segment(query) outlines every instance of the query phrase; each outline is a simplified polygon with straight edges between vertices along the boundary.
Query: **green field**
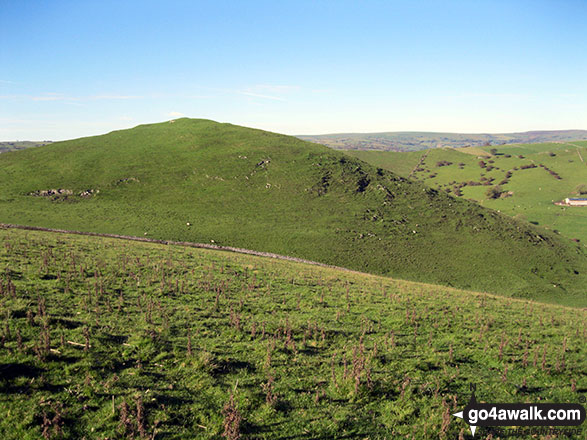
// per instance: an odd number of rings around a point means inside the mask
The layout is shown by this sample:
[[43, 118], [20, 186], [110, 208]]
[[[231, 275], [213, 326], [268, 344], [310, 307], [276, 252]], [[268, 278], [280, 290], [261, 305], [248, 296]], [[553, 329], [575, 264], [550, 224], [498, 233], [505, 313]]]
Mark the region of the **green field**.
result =
[[55, 143], [48, 146], [0, 155], [0, 222], [68, 229], [123, 234], [192, 242], [215, 243], [293, 256], [358, 270], [400, 278], [578, 306], [587, 305], [587, 256], [576, 244], [530, 225], [479, 207], [476, 203], [456, 199], [328, 148], [282, 135], [204, 120], [180, 119], [172, 122], [145, 125], [100, 136]]
[[[0, 408], [0, 439], [72, 438], [101, 439], [143, 438], [154, 439], [218, 438], [239, 419], [238, 433], [245, 439], [386, 438], [439, 439], [471, 438], [467, 425], [450, 414], [461, 410], [470, 398], [469, 384], [477, 384], [477, 398], [493, 402], [575, 402], [587, 389], [586, 311], [575, 309], [270, 259], [213, 251], [102, 238], [0, 229]], [[487, 428], [480, 428], [475, 438], [487, 438]], [[234, 393], [234, 408], [226, 407]]]
[[[434, 188], [477, 201], [483, 206], [514, 216], [558, 233], [587, 245], [587, 209], [582, 207], [565, 207], [552, 204], [567, 197], [578, 197], [581, 189], [587, 193], [587, 141], [578, 141], [569, 143], [532, 144], [485, 147], [474, 149], [436, 149], [423, 152], [407, 153], [356, 151], [348, 153], [356, 157], [404, 176], [408, 175]], [[487, 190], [499, 184], [506, 196], [510, 190], [510, 196], [493, 199], [488, 197]], [[412, 173], [425, 153], [426, 158], [418, 170]], [[501, 184], [509, 170], [513, 175]], [[479, 164], [482, 159], [488, 166], [481, 168]], [[443, 161], [449, 161], [450, 165], [437, 166]], [[496, 156], [489, 153], [494, 147], [497, 151]], [[480, 186], [472, 186], [470, 182], [484, 184]], [[555, 172], [561, 179], [557, 178], [547, 170]], [[488, 157], [479, 156], [479, 152], [485, 153]], [[529, 165], [537, 168], [520, 168]]]

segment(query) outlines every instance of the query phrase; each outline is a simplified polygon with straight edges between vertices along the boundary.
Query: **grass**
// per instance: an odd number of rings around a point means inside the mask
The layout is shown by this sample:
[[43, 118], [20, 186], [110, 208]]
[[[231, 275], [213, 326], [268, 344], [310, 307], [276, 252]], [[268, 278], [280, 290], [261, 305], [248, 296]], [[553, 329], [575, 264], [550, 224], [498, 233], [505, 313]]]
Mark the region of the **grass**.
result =
[[[527, 221], [551, 231], [556, 231], [569, 238], [579, 240], [587, 246], [587, 208], [555, 206], [554, 201], [560, 201], [567, 197], [577, 197], [579, 188], [584, 185], [587, 190], [587, 147], [587, 141], [566, 143], [527, 144], [459, 149], [443, 149], [427, 150], [427, 156], [420, 169], [410, 176], [436, 189], [446, 191], [454, 195], [460, 193], [463, 198], [473, 199], [484, 206]], [[413, 170], [424, 153], [402, 153], [361, 151], [349, 153], [376, 166], [382, 167], [406, 176]], [[513, 174], [505, 183], [500, 185], [504, 192], [512, 191], [510, 197], [492, 199], [487, 196], [487, 189], [503, 181], [508, 171]], [[468, 186], [460, 187], [461, 183], [476, 182], [482, 183], [492, 180], [489, 186]], [[478, 164], [482, 160], [494, 169], [482, 168]], [[438, 168], [438, 163], [444, 160], [452, 163]], [[560, 176], [560, 180], [546, 170], [552, 170]], [[533, 164], [538, 167], [525, 169], [520, 168]], [[495, 148], [497, 155], [491, 155], [490, 151]]]
[[372, 164], [377, 164], [376, 166], [392, 171], [398, 175], [406, 177], [410, 176], [415, 167], [417, 166], [421, 159], [429, 150], [410, 152], [376, 151], [354, 150], [350, 150], [345, 152], [351, 156]]
[[180, 119], [172, 122], [139, 126], [135, 128], [0, 155], [0, 222], [68, 229], [142, 236], [180, 241], [209, 242], [293, 256], [382, 275], [578, 306], [587, 304], [584, 286], [587, 282], [587, 256], [576, 244], [533, 226], [436, 191], [336, 151], [291, 137], [205, 120]]
[[[470, 398], [469, 384], [477, 384], [477, 399], [495, 402], [576, 402], [586, 390], [587, 352], [585, 343], [587, 318], [586, 311], [437, 286], [244, 255], [110, 239], [14, 230], [0, 230], [0, 307], [2, 343], [0, 347], [0, 437], [4, 439], [71, 438], [147, 438], [154, 439], [219, 438], [229, 431], [245, 438], [388, 438], [433, 439], [471, 438], [463, 421], [449, 415], [463, 408]], [[490, 431], [480, 427], [476, 438], [485, 438]]]

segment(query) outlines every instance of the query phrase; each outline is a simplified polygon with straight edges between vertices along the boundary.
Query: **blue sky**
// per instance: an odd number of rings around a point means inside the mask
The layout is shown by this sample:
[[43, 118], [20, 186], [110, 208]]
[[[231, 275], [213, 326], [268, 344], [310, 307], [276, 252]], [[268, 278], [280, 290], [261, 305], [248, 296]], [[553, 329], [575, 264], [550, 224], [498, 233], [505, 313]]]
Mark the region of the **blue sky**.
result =
[[412, 1], [174, 1], [52, 1], [0, 0], [0, 140], [49, 139], [57, 140], [104, 133], [109, 131], [182, 116], [206, 118], [290, 134], [416, 130], [421, 131], [496, 132], [554, 129], [587, 128], [587, 1], [518, 1], [514, 0]]

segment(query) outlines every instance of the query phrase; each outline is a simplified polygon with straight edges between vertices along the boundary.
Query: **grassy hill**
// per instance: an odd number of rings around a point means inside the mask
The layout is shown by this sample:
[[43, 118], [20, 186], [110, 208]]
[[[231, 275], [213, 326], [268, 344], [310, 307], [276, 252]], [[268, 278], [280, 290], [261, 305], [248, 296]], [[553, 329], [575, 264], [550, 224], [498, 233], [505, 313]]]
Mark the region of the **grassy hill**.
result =
[[[587, 141], [578, 141], [569, 143], [552, 143], [454, 149], [439, 149], [410, 153], [378, 152], [348, 152], [352, 155], [372, 164], [421, 181], [433, 188], [478, 201], [482, 205], [531, 222], [587, 244], [587, 208], [556, 206], [553, 202], [587, 193]], [[502, 195], [496, 198], [488, 197], [487, 190], [499, 185]]]
[[384, 275], [577, 305], [586, 305], [587, 259], [578, 246], [540, 229], [436, 191], [330, 149], [287, 136], [204, 120], [183, 119], [155, 124], [0, 155], [0, 222], [153, 237], [196, 242], [209, 242], [283, 254]]
[[497, 145], [517, 143], [530, 143], [561, 142], [587, 139], [587, 130], [555, 130], [553, 131], [533, 131], [516, 133], [477, 134], [455, 133], [418, 132], [349, 133], [332, 134], [320, 135], [305, 135], [297, 136], [301, 139], [326, 145], [334, 149], [351, 150], [372, 150], [406, 152], [411, 151], [419, 151], [427, 149], [445, 147], [473, 147], [489, 145]]
[[[586, 391], [587, 349], [585, 342], [586, 311], [575, 309], [270, 259], [213, 251], [100, 238], [0, 229], [0, 438], [7, 440], [105, 438], [183, 439], [218, 438], [239, 419], [238, 433], [245, 439], [387, 438], [442, 439], [471, 438], [468, 426], [450, 414], [462, 410], [470, 397], [469, 384], [477, 384], [477, 399], [493, 402], [576, 403]], [[474, 438], [488, 438], [490, 430], [481, 427]], [[513, 433], [516, 439], [538, 438]]]

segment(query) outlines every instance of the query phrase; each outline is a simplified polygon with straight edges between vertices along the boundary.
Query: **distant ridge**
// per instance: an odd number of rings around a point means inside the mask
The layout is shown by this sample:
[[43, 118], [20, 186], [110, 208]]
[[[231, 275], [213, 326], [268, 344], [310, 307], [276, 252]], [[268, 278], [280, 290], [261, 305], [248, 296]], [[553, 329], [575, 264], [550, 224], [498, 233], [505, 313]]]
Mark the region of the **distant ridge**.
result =
[[587, 130], [547, 130], [543, 131], [531, 131], [515, 133], [484, 133], [476, 134], [432, 132], [389, 132], [367, 133], [343, 133], [319, 135], [302, 135], [296, 136], [303, 140], [322, 144], [335, 149], [350, 150], [416, 151], [444, 147], [452, 147], [456, 148], [470, 146], [557, 142], [587, 140]]
[[42, 146], [52, 143], [52, 141], [6, 141], [4, 142], [0, 142], [0, 153], [19, 150], [35, 147]]

